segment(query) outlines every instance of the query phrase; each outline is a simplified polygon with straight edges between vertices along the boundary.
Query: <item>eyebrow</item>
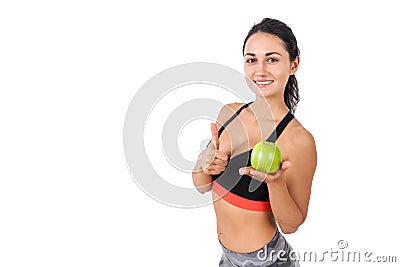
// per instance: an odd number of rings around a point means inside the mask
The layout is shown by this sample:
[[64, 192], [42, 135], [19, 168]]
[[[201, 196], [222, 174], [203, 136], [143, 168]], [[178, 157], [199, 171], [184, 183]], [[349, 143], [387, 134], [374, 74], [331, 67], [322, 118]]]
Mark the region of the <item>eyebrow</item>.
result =
[[[265, 56], [269, 56], [274, 54], [278, 54], [278, 55], [282, 56], [280, 53], [276, 52], [268, 52], [270, 53], [266, 53]], [[248, 55], [251, 56], [257, 56], [253, 53], [246, 53], [244, 56]]]

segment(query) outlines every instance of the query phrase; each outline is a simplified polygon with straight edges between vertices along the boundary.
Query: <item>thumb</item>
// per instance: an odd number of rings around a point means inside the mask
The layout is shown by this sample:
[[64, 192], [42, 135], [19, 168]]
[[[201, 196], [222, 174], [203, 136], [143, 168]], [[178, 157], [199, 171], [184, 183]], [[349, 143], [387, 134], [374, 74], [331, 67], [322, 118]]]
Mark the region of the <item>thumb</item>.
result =
[[215, 123], [211, 123], [211, 127], [212, 141], [216, 147], [217, 151], [219, 149], [219, 145], [218, 132], [217, 127]]
[[284, 170], [289, 168], [292, 164], [290, 161], [284, 161], [281, 166], [281, 170], [282, 168]]

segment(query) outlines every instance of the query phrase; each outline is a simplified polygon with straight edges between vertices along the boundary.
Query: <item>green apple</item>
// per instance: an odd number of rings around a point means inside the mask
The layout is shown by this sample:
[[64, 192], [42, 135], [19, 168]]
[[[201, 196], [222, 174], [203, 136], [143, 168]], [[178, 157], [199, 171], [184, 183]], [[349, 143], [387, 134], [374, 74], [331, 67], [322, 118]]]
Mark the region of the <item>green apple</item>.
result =
[[281, 164], [282, 160], [282, 154], [280, 149], [277, 144], [272, 142], [262, 141], [255, 145], [252, 151], [251, 156], [251, 165], [255, 170], [267, 173], [272, 173], [278, 170]]

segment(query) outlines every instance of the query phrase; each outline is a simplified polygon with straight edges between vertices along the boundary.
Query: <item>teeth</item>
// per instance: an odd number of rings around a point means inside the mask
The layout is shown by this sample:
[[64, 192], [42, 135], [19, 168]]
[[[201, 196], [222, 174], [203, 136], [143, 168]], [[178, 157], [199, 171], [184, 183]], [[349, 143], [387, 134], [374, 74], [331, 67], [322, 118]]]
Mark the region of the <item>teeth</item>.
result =
[[256, 81], [256, 84], [261, 85], [266, 85], [272, 83], [272, 81]]

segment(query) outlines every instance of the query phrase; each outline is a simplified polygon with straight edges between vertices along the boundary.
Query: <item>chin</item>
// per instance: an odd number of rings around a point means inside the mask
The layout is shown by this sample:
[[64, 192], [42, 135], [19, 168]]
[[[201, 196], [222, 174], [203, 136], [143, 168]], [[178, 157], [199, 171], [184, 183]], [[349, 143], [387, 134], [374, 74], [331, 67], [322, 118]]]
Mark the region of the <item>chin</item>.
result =
[[257, 96], [270, 97], [277, 95], [278, 95], [278, 91], [273, 89], [274, 88], [256, 88], [256, 91], [253, 90]]

